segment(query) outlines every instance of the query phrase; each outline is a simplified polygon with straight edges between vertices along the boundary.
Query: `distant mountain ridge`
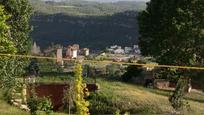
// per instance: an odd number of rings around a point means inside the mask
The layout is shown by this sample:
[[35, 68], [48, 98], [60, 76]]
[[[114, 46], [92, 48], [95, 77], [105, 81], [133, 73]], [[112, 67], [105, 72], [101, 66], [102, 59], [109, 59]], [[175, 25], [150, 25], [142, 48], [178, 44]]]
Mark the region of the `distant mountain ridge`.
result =
[[[82, 1], [86, 1], [99, 2], [103, 3], [106, 2], [113, 2], [126, 1], [133, 1], [138, 2], [138, 1], [142, 2], [146, 2], [150, 0], [80, 0]], [[53, 1], [58, 2], [69, 1], [71, 0], [41, 0], [44, 1]]]
[[122, 45], [122, 46], [126, 45], [130, 45], [137, 44], [138, 31], [137, 24], [137, 12], [145, 8], [145, 2], [128, 2], [106, 3], [89, 2], [85, 1], [81, 2], [80, 0], [70, 0], [63, 2], [53, 2], [51, 1], [47, 2], [43, 2], [39, 0], [34, 1], [30, 0], [35, 12], [31, 19], [31, 23], [34, 27], [34, 31], [32, 32], [32, 36], [33, 40], [37, 42], [42, 48], [46, 48], [48, 46], [53, 43], [61, 44], [65, 46], [74, 43], [78, 43], [83, 47], [87, 47], [93, 49], [103, 49], [107, 46], [115, 44]]

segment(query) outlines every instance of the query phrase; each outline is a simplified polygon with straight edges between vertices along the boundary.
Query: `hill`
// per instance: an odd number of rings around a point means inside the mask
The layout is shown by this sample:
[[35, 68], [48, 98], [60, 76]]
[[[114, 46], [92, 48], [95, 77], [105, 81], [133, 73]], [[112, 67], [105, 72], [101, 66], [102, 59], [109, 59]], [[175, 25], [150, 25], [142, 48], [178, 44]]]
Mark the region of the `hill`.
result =
[[109, 45], [117, 44], [122, 46], [126, 45], [130, 45], [137, 44], [138, 31], [137, 22], [137, 12], [145, 8], [145, 2], [127, 2], [105, 3], [92, 2], [77, 0], [67, 0], [63, 2], [59, 2], [47, 1], [45, 2], [38, 0], [35, 1], [30, 1], [34, 9], [34, 13], [31, 20], [31, 24], [33, 25], [33, 29], [32, 36], [33, 40], [37, 42], [42, 48], [45, 48], [52, 43], [61, 44], [65, 46], [69, 44], [76, 43], [80, 44], [83, 47], [88, 47], [92, 49], [102, 49]]

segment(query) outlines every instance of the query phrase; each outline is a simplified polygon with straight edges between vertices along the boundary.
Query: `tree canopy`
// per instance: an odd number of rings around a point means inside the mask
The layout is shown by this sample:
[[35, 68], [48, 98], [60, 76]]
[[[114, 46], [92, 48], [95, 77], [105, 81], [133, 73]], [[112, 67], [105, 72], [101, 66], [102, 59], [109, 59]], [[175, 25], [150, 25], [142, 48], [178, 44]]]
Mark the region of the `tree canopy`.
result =
[[4, 6], [5, 7], [5, 11], [11, 15], [8, 21], [9, 25], [11, 26], [10, 31], [10, 37], [11, 37], [13, 42], [14, 42], [16, 49], [17, 47], [17, 52], [23, 54], [28, 52], [31, 45], [31, 43], [30, 45], [31, 40], [29, 36], [30, 31], [31, 29], [29, 23], [30, 18], [32, 11], [31, 5], [30, 5], [28, 0], [0, 0], [0, 4]]
[[[31, 11], [31, 7], [28, 1], [26, 0], [0, 0], [0, 6], [1, 4], [0, 11], [0, 53], [11, 54], [17, 53], [20, 54], [27, 54], [30, 49], [29, 47], [31, 46], [30, 43], [31, 41], [29, 35], [30, 31], [29, 18], [30, 20]], [[17, 79], [20, 78], [24, 77], [25, 73], [25, 68], [27, 65], [27, 59], [18, 57], [2, 56], [0, 56], [0, 75], [1, 73], [0, 80], [0, 88], [3, 88], [5, 97], [7, 98], [7, 101], [11, 101], [11, 99], [15, 91], [20, 90], [21, 90], [22, 84], [22, 80]], [[8, 14], [10, 15], [6, 15], [6, 13]]]
[[204, 51], [204, 13], [203, 15], [204, 7], [204, 0], [151, 0], [147, 5], [146, 10], [140, 13], [138, 18], [139, 22], [139, 27], [141, 35], [139, 39], [139, 44], [143, 55], [153, 56], [160, 64], [183, 65], [189, 65], [187, 66], [203, 63]]
[[10, 38], [9, 40], [9, 35], [8, 31], [9, 33], [9, 28], [10, 28], [8, 24], [6, 23], [8, 18], [11, 16], [5, 14], [5, 12], [3, 8], [4, 7], [0, 5], [0, 53], [15, 53], [16, 51], [15, 46], [14, 48], [14, 44], [11, 40]]

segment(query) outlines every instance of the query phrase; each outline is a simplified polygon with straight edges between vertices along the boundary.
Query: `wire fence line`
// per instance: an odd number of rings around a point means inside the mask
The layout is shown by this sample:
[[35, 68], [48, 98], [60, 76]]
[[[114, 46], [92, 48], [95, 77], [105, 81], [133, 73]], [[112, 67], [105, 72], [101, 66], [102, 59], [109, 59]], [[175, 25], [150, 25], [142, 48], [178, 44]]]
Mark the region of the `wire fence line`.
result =
[[[106, 61], [108, 60], [103, 61], [93, 60], [82, 60], [82, 63], [93, 63], [108, 64], [117, 64], [132, 65], [138, 66], [149, 67], [165, 68], [174, 68], [181, 69], [196, 70], [203, 70], [204, 72], [204, 67], [188, 66], [181, 66], [177, 65], [179, 66], [171, 65], [166, 65], [150, 64], [144, 64], [136, 63], [122, 62]], [[53, 57], [39, 56], [26, 55], [10, 54], [4, 54], [0, 53], [0, 56], [16, 57], [24, 58], [37, 59], [42, 59], [55, 60], [59, 59], [57, 57]], [[76, 59], [71, 59], [65, 58], [61, 58], [61, 60], [66, 61], [79, 61]]]

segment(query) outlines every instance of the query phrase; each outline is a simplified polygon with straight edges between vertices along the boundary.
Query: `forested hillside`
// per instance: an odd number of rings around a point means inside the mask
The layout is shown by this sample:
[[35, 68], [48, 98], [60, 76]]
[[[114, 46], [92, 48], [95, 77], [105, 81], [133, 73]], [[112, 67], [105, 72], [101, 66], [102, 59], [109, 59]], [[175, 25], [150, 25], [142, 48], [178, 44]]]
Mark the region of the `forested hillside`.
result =
[[34, 11], [31, 22], [34, 28], [32, 34], [33, 40], [37, 42], [43, 49], [52, 43], [56, 43], [61, 44], [65, 46], [68, 44], [77, 43], [84, 47], [88, 47], [94, 49], [99, 49], [104, 48], [108, 45], [116, 44], [121, 45], [132, 45], [137, 43], [138, 32], [137, 23], [137, 12], [145, 8], [145, 3], [141, 2], [126, 2], [108, 3], [104, 3], [90, 2], [78, 0], [68, 0], [64, 2], [43, 2], [39, 0], [34, 0], [36, 1], [31, 1]]

